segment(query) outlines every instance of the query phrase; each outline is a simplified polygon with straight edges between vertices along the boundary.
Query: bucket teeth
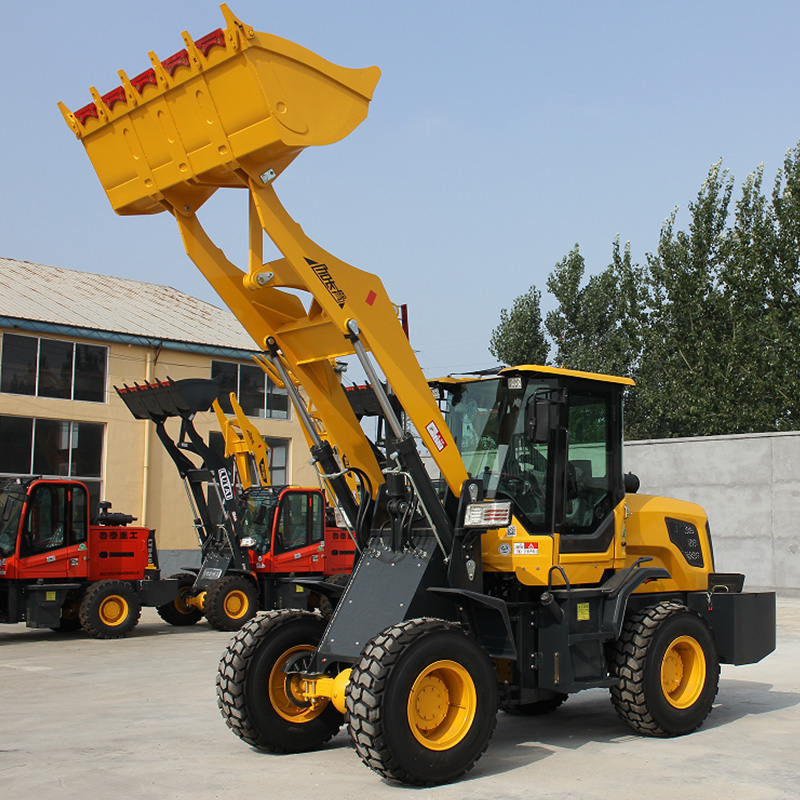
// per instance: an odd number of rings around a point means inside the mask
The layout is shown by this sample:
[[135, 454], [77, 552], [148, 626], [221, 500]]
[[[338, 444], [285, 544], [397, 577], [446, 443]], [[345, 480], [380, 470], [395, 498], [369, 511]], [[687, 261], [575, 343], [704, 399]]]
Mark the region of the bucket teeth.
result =
[[120, 84], [102, 94], [91, 87], [92, 102], [73, 112], [59, 104], [66, 121], [85, 148], [112, 206], [118, 214], [194, 213], [220, 188], [263, 187], [265, 175], [275, 179], [304, 148], [339, 142], [364, 120], [380, 72], [376, 67], [349, 69], [332, 63], [296, 43], [254, 30], [221, 5], [226, 26], [194, 40], [185, 30], [181, 34], [183, 48], [164, 59], [149, 51], [149, 67], [130, 78], [119, 70]]
[[219, 386], [215, 381], [208, 379], [185, 379], [177, 381], [168, 380], [142, 384], [136, 383], [132, 386], [124, 384], [122, 388], [115, 387], [117, 393], [135, 418], [161, 422], [172, 417], [191, 418], [195, 413], [208, 411], [219, 395]]

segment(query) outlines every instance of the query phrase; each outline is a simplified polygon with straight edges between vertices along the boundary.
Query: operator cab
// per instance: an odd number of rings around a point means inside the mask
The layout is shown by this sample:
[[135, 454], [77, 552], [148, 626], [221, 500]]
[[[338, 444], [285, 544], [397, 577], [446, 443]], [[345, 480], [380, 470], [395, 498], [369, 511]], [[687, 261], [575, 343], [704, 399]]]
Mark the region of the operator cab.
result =
[[295, 551], [306, 546], [318, 545], [323, 541], [325, 528], [325, 503], [321, 492], [315, 489], [300, 489], [270, 486], [250, 489], [244, 492], [242, 510], [243, 545], [250, 547], [260, 556], [272, 551], [273, 555]]
[[[87, 540], [87, 518], [88, 494], [84, 485], [73, 482], [29, 479], [8, 478], [0, 487], [0, 558], [6, 558], [17, 554], [22, 558], [42, 555], [73, 545], [85, 544]], [[23, 508], [26, 515], [22, 519]]]
[[622, 462], [622, 399], [625, 386], [634, 384], [629, 379], [547, 367], [525, 366], [506, 369], [492, 377], [452, 378], [431, 382], [434, 390], [438, 389], [445, 419], [458, 446], [469, 475], [482, 481], [486, 499], [512, 500], [514, 515], [529, 534], [560, 533], [561, 552], [605, 552], [614, 536], [614, 509], [625, 496]]

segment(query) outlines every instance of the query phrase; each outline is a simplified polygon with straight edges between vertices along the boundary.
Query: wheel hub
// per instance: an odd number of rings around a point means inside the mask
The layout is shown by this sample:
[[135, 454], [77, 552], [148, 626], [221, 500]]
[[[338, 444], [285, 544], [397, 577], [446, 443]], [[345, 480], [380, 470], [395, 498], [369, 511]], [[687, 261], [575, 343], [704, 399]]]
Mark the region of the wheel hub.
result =
[[316, 718], [327, 706], [330, 700], [322, 699], [318, 702], [310, 702], [303, 699], [302, 680], [298, 673], [287, 672], [287, 670], [298, 670], [314, 651], [314, 646], [299, 645], [288, 650], [276, 660], [267, 678], [269, 700], [276, 713], [286, 721], [304, 723]]
[[660, 674], [661, 687], [665, 697], [672, 706], [679, 709], [689, 708], [700, 698], [706, 681], [706, 661], [701, 645], [692, 636], [680, 636], [673, 640], [667, 648], [662, 659]]
[[407, 706], [407, 719], [413, 736], [426, 748], [436, 751], [445, 751], [459, 744], [470, 730], [477, 712], [477, 694], [472, 676], [465, 667], [455, 661], [444, 660], [431, 663], [420, 672], [409, 692]]
[[420, 685], [415, 698], [416, 725], [422, 730], [430, 730], [438, 726], [445, 718], [449, 704], [449, 694], [445, 683], [437, 675], [426, 675]]
[[127, 604], [123, 598], [114, 594], [105, 599], [102, 604], [99, 611], [99, 615], [103, 623], [110, 626], [116, 626], [122, 623], [125, 619], [127, 615]]
[[239, 590], [235, 590], [226, 595], [224, 602], [224, 609], [227, 616], [232, 619], [238, 619], [246, 614], [248, 607], [248, 599], [245, 593]]

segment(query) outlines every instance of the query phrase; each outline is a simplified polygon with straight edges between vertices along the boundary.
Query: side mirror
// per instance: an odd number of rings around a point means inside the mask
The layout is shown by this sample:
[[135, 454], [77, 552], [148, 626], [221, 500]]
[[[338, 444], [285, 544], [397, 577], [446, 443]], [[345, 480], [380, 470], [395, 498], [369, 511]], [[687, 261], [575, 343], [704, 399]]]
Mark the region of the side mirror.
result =
[[547, 444], [550, 439], [550, 435], [555, 426], [555, 411], [557, 406], [548, 395], [537, 394], [529, 399], [526, 412], [527, 420], [527, 432], [529, 441], [534, 444]]

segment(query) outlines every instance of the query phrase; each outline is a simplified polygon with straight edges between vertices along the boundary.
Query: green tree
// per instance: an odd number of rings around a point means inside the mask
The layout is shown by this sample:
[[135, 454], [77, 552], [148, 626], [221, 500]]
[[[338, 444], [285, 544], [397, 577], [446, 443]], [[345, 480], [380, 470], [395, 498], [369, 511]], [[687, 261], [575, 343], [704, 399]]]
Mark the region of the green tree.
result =
[[767, 216], [772, 237], [767, 269], [763, 279], [766, 286], [767, 309], [763, 319], [765, 335], [769, 342], [768, 361], [771, 371], [771, 390], [779, 399], [776, 403], [775, 427], [779, 430], [800, 430], [800, 304], [800, 143], [787, 153], [783, 166], [776, 177]]
[[[618, 237], [613, 244], [611, 263], [603, 271], [586, 278], [586, 265], [577, 245], [556, 265], [546, 284], [557, 305], [545, 318], [546, 331], [555, 346], [555, 363], [575, 369], [632, 376], [638, 385], [625, 399], [628, 438], [654, 438], [800, 429], [800, 253], [800, 143], [788, 152], [768, 198], [763, 193], [763, 167], [748, 176], [734, 205], [732, 177], [719, 161], [712, 165], [694, 201], [688, 205], [688, 226], [679, 230], [677, 207], [662, 225], [656, 251], [647, 254], [644, 268], [632, 263], [629, 244], [621, 249]], [[493, 353], [520, 336], [517, 321], [530, 330], [523, 316], [505, 314], [493, 335]], [[535, 300], [537, 332], [540, 324], [540, 296], [533, 286], [515, 305]]]
[[527, 292], [514, 300], [510, 311], [504, 308], [500, 313], [500, 323], [492, 332], [489, 346], [489, 350], [494, 356], [507, 365], [537, 364], [546, 365], [550, 349], [544, 332], [541, 310], [541, 292], [532, 286]]
[[611, 263], [604, 271], [589, 278], [586, 285], [582, 286], [586, 264], [577, 246], [557, 264], [547, 281], [547, 287], [558, 303], [557, 308], [546, 315], [546, 328], [556, 346], [555, 362], [563, 366], [588, 371], [627, 375], [633, 371], [640, 357], [642, 332], [646, 319], [643, 272], [639, 266], [632, 263], [629, 243], [621, 250], [618, 236], [613, 243]]
[[689, 204], [689, 230], [675, 230], [677, 208], [663, 225], [656, 253], [647, 255], [648, 269], [647, 284], [650, 312], [641, 361], [636, 375], [638, 412], [633, 434], [653, 437], [707, 435], [717, 430], [716, 418], [720, 406], [712, 388], [729, 373], [733, 365], [723, 343], [730, 336], [730, 315], [726, 307], [719, 278], [729, 247], [726, 225], [732, 189], [732, 178], [718, 161], [711, 169], [695, 201]]

